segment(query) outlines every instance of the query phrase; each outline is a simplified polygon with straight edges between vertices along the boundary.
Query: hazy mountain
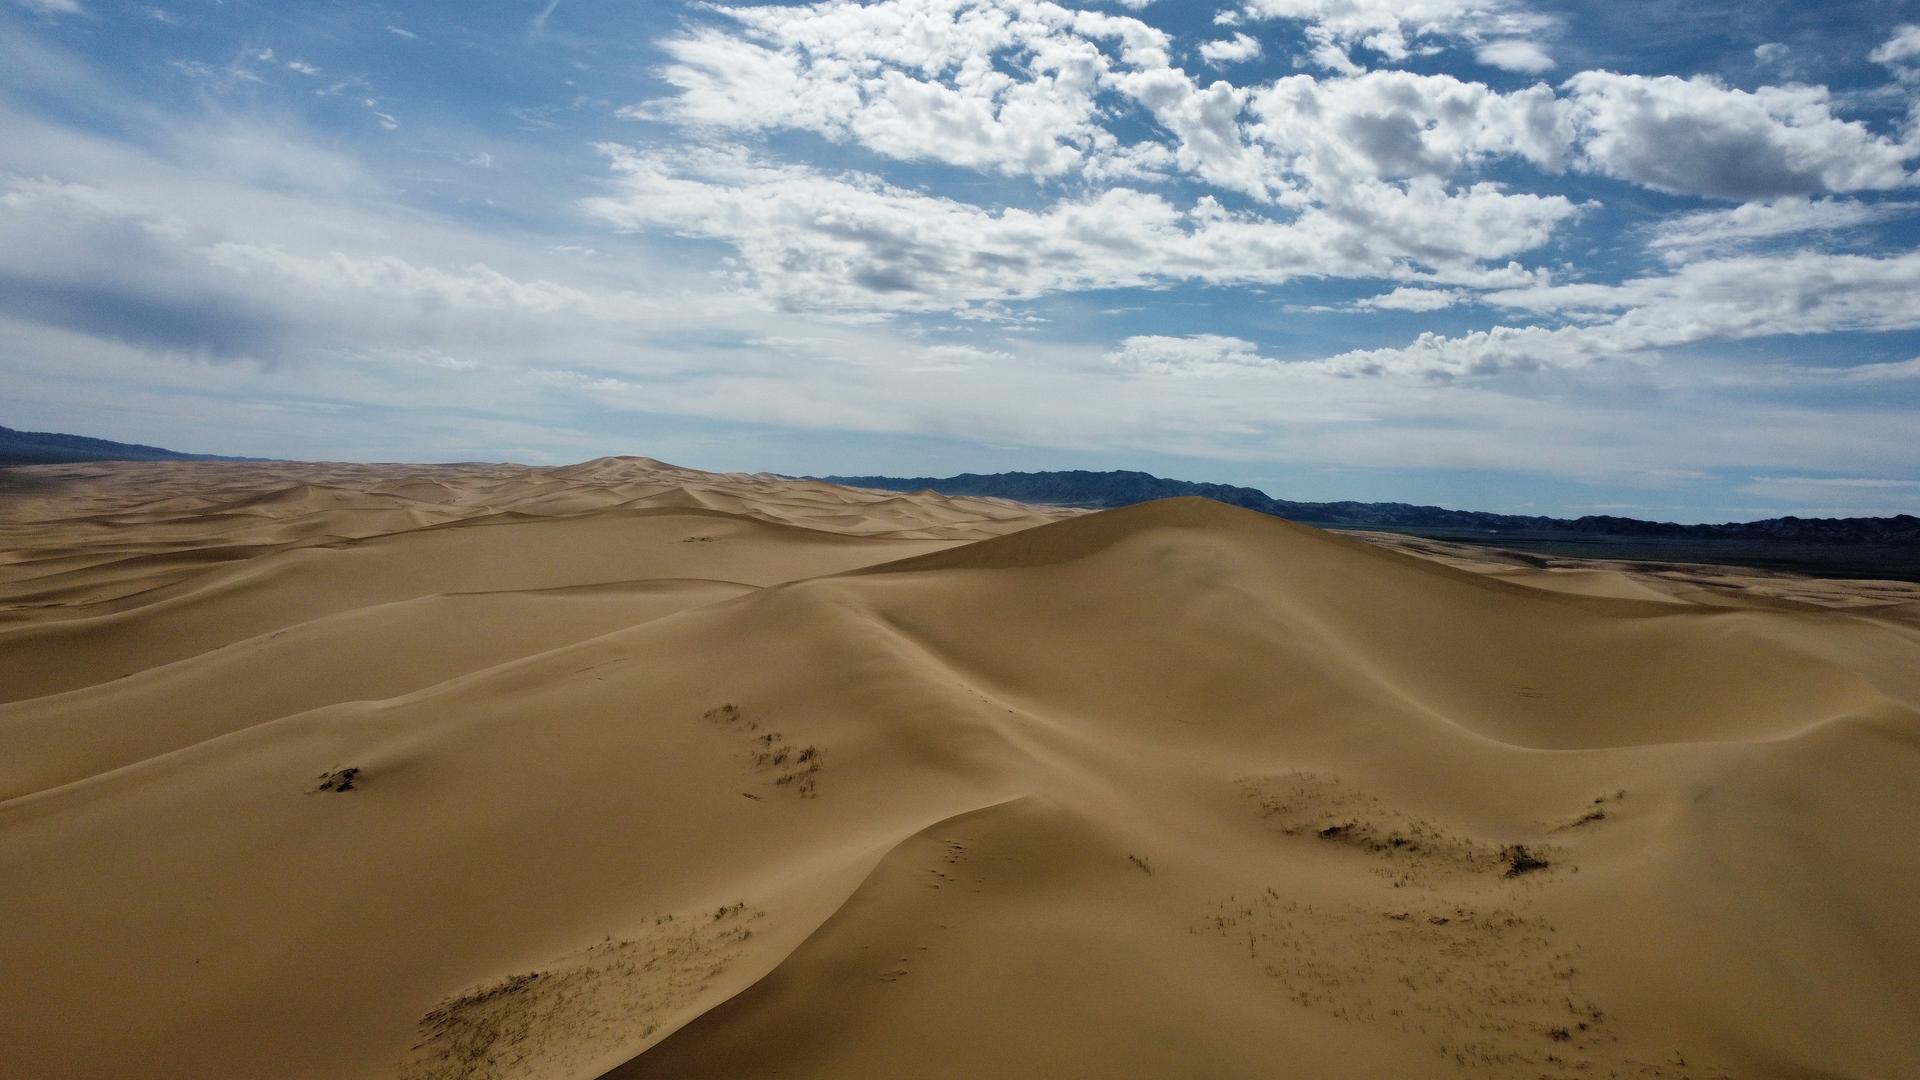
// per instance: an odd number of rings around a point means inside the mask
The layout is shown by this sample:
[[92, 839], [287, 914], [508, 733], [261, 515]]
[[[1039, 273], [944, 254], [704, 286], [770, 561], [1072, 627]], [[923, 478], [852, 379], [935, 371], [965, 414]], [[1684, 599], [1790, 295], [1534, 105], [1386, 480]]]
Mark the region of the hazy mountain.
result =
[[139, 444], [133, 444], [63, 433], [21, 431], [0, 426], [0, 467], [18, 465], [108, 461], [205, 460], [213, 461], [262, 460], [189, 453]]
[[1908, 514], [1873, 518], [1803, 518], [1791, 516], [1741, 523], [1687, 525], [1611, 516], [1586, 516], [1575, 519], [1490, 513], [1402, 503], [1341, 502], [1300, 502], [1276, 499], [1254, 488], [1160, 478], [1144, 472], [1075, 470], [986, 474], [966, 473], [948, 477], [827, 476], [819, 479], [846, 485], [902, 491], [932, 490], [947, 495], [994, 496], [1022, 501], [1106, 509], [1168, 497], [1199, 496], [1297, 521], [1357, 528], [1451, 530], [1504, 534], [1708, 540], [1748, 540], [1891, 544], [1920, 543], [1920, 519]]

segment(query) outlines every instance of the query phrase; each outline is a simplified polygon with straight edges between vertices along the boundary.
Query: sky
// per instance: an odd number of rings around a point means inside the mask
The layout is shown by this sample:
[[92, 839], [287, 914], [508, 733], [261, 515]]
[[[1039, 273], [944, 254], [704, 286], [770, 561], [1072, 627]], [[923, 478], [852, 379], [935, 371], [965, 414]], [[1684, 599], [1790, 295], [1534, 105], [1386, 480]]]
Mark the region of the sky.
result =
[[312, 0], [0, 0], [0, 423], [220, 453], [312, 459], [561, 463], [626, 452], [708, 469], [927, 476], [1012, 469], [1121, 468], [1259, 487], [1280, 498], [1392, 500], [1518, 513], [1615, 514], [1685, 521], [1920, 512], [1920, 0], [1570, 3], [1521, 0], [842, 0], [784, 5], [668, 0], [471, 0], [380, 5]]

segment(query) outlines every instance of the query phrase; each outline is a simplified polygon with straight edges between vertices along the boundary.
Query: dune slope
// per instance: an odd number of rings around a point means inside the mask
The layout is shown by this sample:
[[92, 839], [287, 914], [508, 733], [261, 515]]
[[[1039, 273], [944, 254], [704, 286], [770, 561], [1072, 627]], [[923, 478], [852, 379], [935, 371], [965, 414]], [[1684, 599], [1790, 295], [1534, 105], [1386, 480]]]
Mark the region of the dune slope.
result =
[[[1858, 606], [1775, 603], [1633, 576], [1576, 583], [1454, 566], [1193, 499], [1088, 515], [681, 470], [639, 458], [555, 469], [298, 467], [174, 466], [166, 506], [141, 510], [97, 468], [65, 505], [51, 493], [11, 527], [7, 586], [28, 591], [0, 632], [8, 678], [0, 814], [0, 966], [29, 974], [0, 989], [0, 1056], [32, 1076], [289, 1076], [519, 1077], [1166, 1076], [1888, 1076], [1920, 1074], [1920, 935], [1906, 911], [1920, 856], [1904, 834], [1920, 803], [1920, 616], [1883, 587]], [[293, 521], [343, 514], [327, 535], [249, 526], [240, 541], [223, 507], [291, 480], [347, 493], [254, 500]], [[362, 498], [411, 503], [412, 528], [353, 531]], [[194, 515], [209, 517], [202, 547], [248, 549], [195, 562]]]

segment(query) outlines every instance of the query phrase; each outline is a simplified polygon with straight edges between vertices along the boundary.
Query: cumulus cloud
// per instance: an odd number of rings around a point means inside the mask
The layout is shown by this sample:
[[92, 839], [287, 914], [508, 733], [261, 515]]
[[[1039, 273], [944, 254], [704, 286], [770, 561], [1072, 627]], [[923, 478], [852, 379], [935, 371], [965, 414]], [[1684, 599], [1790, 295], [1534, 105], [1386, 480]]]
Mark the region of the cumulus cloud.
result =
[[1538, 43], [1522, 39], [1499, 39], [1484, 43], [1475, 50], [1475, 57], [1480, 63], [1507, 71], [1531, 74], [1545, 73], [1555, 67], [1555, 62], [1549, 53]]
[[1262, 55], [1262, 46], [1258, 40], [1244, 33], [1235, 33], [1232, 38], [1205, 42], [1199, 48], [1200, 56], [1209, 63], [1220, 66], [1247, 61]]
[[[1426, 463], [1575, 472], [1596, 467], [1775, 475], [1830, 467], [1838, 477], [1913, 476], [1911, 399], [1920, 359], [1840, 366], [1848, 355], [1911, 356], [1819, 333], [1913, 331], [1920, 273], [1899, 250], [1901, 236], [1874, 232], [1907, 205], [1835, 194], [1909, 185], [1911, 159], [1815, 86], [1733, 90], [1716, 82], [1593, 73], [1554, 87], [1488, 70], [1547, 71], [1557, 28], [1517, 4], [1439, 0], [1261, 0], [1174, 37], [1110, 5], [1088, 12], [1039, 0], [829, 0], [823, 3], [698, 5], [651, 43], [664, 96], [627, 108], [636, 147], [608, 147], [586, 231], [578, 216], [517, 216], [421, 212], [434, 194], [411, 182], [399, 206], [379, 125], [418, 126], [466, 195], [524, 197], [544, 160], [548, 192], [577, 190], [579, 162], [521, 152], [510, 129], [492, 151], [516, 166], [489, 175], [470, 132], [443, 131], [402, 82], [341, 90], [325, 104], [362, 116], [358, 133], [316, 115], [325, 136], [302, 134], [298, 112], [315, 87], [281, 73], [207, 108], [231, 118], [265, 101], [276, 124], [218, 130], [183, 113], [206, 95], [170, 94], [83, 130], [61, 122], [110, 91], [104, 76], [38, 121], [20, 120], [57, 81], [16, 60], [35, 33], [0, 41], [0, 81], [27, 89], [0, 106], [14, 159], [63, 180], [0, 179], [0, 339], [22, 399], [66, 378], [68, 403], [164, 385], [170, 395], [268, 385], [387, 409], [411, 395], [431, 411], [454, 399], [564, 425], [581, 412], [540, 403], [1114, 452], [1123, 448], [1347, 465]], [[1575, 171], [1745, 206], [1635, 199], [1616, 212], [1583, 202]], [[1262, 41], [1270, 55], [1299, 30], [1326, 69], [1277, 78], [1263, 66], [1212, 70]], [[266, 77], [314, 49], [308, 35], [275, 29], [276, 54], [247, 54], [224, 79]], [[1587, 254], [1643, 243], [1666, 268], [1637, 278]], [[1363, 297], [1331, 308], [1301, 308], [1289, 282], [1339, 278], [1315, 294]], [[158, 134], [117, 159], [107, 148], [159, 115]], [[1916, 66], [1896, 33], [1874, 56], [1900, 73]], [[1320, 311], [1397, 312], [1393, 319], [1316, 318]], [[1285, 341], [1250, 330], [1286, 312]], [[1616, 231], [1651, 208], [1666, 218]], [[1768, 335], [1766, 349], [1720, 347]], [[553, 445], [518, 430], [511, 445]]]
[[[1313, 60], [1331, 70], [1356, 74], [1362, 67], [1350, 58], [1356, 46], [1371, 50], [1389, 61], [1405, 61], [1422, 39], [1479, 43], [1499, 38], [1511, 47], [1527, 45], [1530, 38], [1551, 30], [1557, 24], [1552, 17], [1530, 10], [1518, 0], [1247, 0], [1241, 10], [1247, 18], [1288, 20], [1304, 24], [1305, 34], [1314, 45]], [[1534, 44], [1533, 50], [1543, 57], [1545, 52]]]
[[[1074, 175], [1095, 186], [1184, 178], [1280, 207], [1356, 215], [1389, 204], [1423, 201], [1380, 191], [1425, 176], [1449, 184], [1502, 158], [1518, 158], [1550, 174], [1577, 167], [1670, 193], [1748, 200], [1896, 187], [1909, 182], [1905, 161], [1917, 151], [1834, 114], [1827, 90], [1805, 85], [1738, 90], [1712, 80], [1582, 72], [1556, 90], [1543, 84], [1507, 92], [1451, 76], [1345, 67], [1340, 77], [1291, 76], [1258, 86], [1200, 80], [1173, 64], [1170, 36], [1136, 18], [1070, 10], [1041, 0], [825, 0], [811, 5], [717, 8], [722, 24], [693, 28], [661, 42], [669, 61], [659, 72], [675, 93], [622, 110], [628, 116], [677, 123], [705, 142], [797, 128], [901, 160], [925, 160], [1057, 182]], [[1408, 55], [1409, 43], [1429, 35], [1477, 42], [1482, 61], [1515, 70], [1545, 71], [1553, 61], [1535, 41], [1517, 32], [1549, 25], [1514, 6], [1477, 0], [1427, 0], [1413, 4], [1368, 0], [1256, 0], [1242, 9], [1247, 17], [1298, 19], [1335, 46], [1362, 44], [1391, 57]], [[1252, 55], [1260, 42], [1239, 34], [1199, 46], [1203, 59], [1226, 64]], [[1518, 211], [1534, 196], [1482, 188], [1473, 199], [1513, 198]], [[1143, 127], [1115, 122], [1130, 115], [1148, 122]]]
[[[671, 60], [659, 72], [676, 93], [622, 110], [629, 117], [671, 121], [700, 134], [808, 130], [901, 160], [935, 160], [976, 169], [1054, 180], [1076, 172], [1095, 182], [1151, 177], [1170, 169], [1219, 188], [1286, 205], [1304, 205], [1339, 193], [1301, 191], [1301, 143], [1328, 149], [1358, 139], [1357, 153], [1385, 160], [1391, 176], [1396, 143], [1465, 144], [1446, 169], [1507, 152], [1545, 163], [1563, 156], [1571, 132], [1550, 89], [1537, 87], [1507, 96], [1448, 77], [1389, 71], [1327, 82], [1303, 76], [1270, 86], [1242, 87], [1222, 79], [1204, 83], [1171, 63], [1172, 39], [1137, 19], [1069, 10], [1035, 0], [889, 0], [875, 5], [829, 0], [813, 5], [721, 9], [727, 24], [693, 29], [661, 43]], [[1256, 56], [1260, 42], [1244, 33], [1199, 47], [1209, 62], [1228, 63]], [[1122, 138], [1112, 120], [1130, 110], [1151, 122], [1154, 139]], [[1521, 56], [1513, 40], [1502, 39], [1505, 55]]]
[[1568, 79], [1572, 119], [1580, 134], [1583, 167], [1664, 192], [1742, 200], [1770, 199], [1791, 195], [1896, 188], [1910, 180], [1903, 164], [1915, 151], [1873, 134], [1861, 123], [1835, 117], [1827, 90], [1802, 84], [1742, 91], [1705, 77], [1641, 76], [1588, 70]]
[[[1329, 81], [1301, 75], [1250, 89], [1219, 79], [1205, 85], [1171, 63], [1168, 36], [1134, 19], [1069, 10], [1030, 0], [899, 0], [867, 5], [831, 0], [813, 5], [724, 9], [725, 26], [694, 29], [667, 40], [664, 76], [677, 93], [625, 111], [682, 125], [709, 146], [688, 156], [614, 152], [623, 193], [588, 205], [623, 228], [679, 231], [726, 241], [740, 250], [747, 277], [789, 306], [818, 301], [838, 310], [930, 310], [1075, 289], [1187, 281], [1272, 283], [1314, 275], [1408, 278], [1421, 271], [1461, 285], [1488, 272], [1484, 264], [1537, 248], [1580, 209], [1563, 196], [1532, 194], [1462, 177], [1497, 157], [1517, 157], [1556, 172], [1571, 155], [1575, 130], [1548, 86], [1503, 93], [1450, 77], [1383, 71]], [[715, 145], [717, 135], [745, 136], [785, 128], [810, 130], [902, 160], [926, 159], [1050, 180], [1076, 170], [1101, 193], [1059, 201], [1051, 212], [1001, 212], [886, 186], [873, 179], [828, 176]], [[1228, 213], [1207, 197], [1185, 208], [1123, 185], [1178, 175], [1279, 208], [1279, 213]], [[1079, 204], [1115, 212], [1111, 230], [1139, 250], [1120, 259], [1082, 237], [1057, 237]], [[1016, 226], [1074, 252], [1085, 272], [1042, 266], [1011, 235]], [[1126, 143], [1106, 126], [1118, 103], [1138, 109], [1159, 138]]]
[[[1114, 142], [1095, 121], [1097, 89], [1112, 64], [1094, 38], [1117, 37], [1130, 49], [1163, 52], [1170, 44], [1164, 34], [1131, 18], [1069, 12], [1050, 4], [977, 0], [899, 0], [871, 5], [833, 0], [813, 5], [715, 9], [733, 26], [699, 28], [660, 43], [670, 60], [659, 75], [678, 91], [674, 97], [626, 109], [629, 116], [666, 119], [687, 125], [741, 131], [793, 128], [855, 142], [904, 160], [928, 159], [1016, 174], [1054, 177]], [[997, 54], [1020, 66], [1026, 78], [1010, 76], [992, 61]]]
[[1512, 156], [1555, 171], [1569, 153], [1575, 131], [1549, 88], [1541, 85], [1506, 94], [1449, 76], [1383, 70], [1351, 78], [1324, 80], [1302, 75], [1279, 79], [1253, 95], [1250, 132], [1285, 171], [1308, 178], [1327, 198], [1336, 198], [1350, 180], [1364, 178], [1449, 177], [1496, 157]]
[[1284, 221], [1227, 210], [1208, 197], [1183, 210], [1160, 195], [1120, 187], [1056, 203], [1045, 210], [993, 209], [905, 189], [859, 174], [834, 175], [764, 160], [744, 152], [712, 150], [669, 155], [609, 145], [604, 148], [619, 179], [617, 193], [588, 200], [586, 210], [621, 229], [665, 231], [723, 240], [739, 254], [741, 281], [788, 307], [864, 312], [944, 310], [1063, 292], [1196, 281], [1217, 284], [1275, 283], [1311, 276], [1424, 279], [1486, 285], [1528, 279], [1513, 267], [1484, 265], [1542, 243], [1575, 207], [1562, 198], [1510, 195], [1487, 183], [1454, 192], [1428, 177], [1404, 184], [1355, 183], [1338, 211], [1315, 207]]

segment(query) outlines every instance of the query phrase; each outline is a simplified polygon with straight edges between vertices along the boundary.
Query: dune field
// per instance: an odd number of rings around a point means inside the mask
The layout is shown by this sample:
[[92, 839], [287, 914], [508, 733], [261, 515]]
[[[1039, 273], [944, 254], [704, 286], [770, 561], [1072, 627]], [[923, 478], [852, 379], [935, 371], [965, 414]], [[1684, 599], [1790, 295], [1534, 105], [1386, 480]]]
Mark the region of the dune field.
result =
[[1920, 1078], [1920, 587], [1731, 570], [1530, 560], [1402, 538], [1342, 536], [1195, 499], [1097, 513], [682, 469], [644, 458], [608, 458], [568, 467], [177, 463], [46, 466], [0, 471], [0, 1069], [19, 1078], [1192, 1078]]

